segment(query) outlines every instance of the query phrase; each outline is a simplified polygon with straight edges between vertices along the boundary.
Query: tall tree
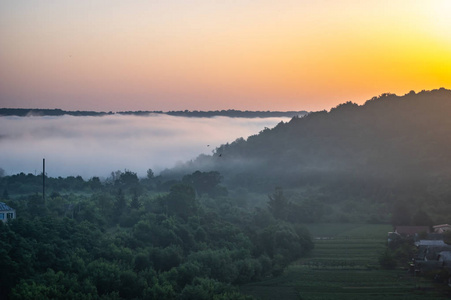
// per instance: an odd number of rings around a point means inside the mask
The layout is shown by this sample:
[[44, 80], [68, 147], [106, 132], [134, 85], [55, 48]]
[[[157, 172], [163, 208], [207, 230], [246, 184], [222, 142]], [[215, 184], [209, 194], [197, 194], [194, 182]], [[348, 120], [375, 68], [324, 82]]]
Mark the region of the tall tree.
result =
[[286, 210], [288, 205], [288, 201], [285, 196], [281, 187], [277, 187], [276, 186], [275, 191], [272, 195], [268, 195], [269, 199], [269, 209], [275, 218], [282, 219], [286, 218]]
[[125, 197], [121, 188], [119, 188], [117, 192], [116, 197], [115, 205], [116, 213], [119, 215], [123, 214], [127, 206], [127, 203]]
[[197, 205], [195, 193], [194, 189], [190, 186], [185, 184], [177, 184], [172, 186], [168, 195], [163, 198], [163, 202], [166, 208], [168, 214], [175, 214], [185, 219], [191, 215], [197, 212]]

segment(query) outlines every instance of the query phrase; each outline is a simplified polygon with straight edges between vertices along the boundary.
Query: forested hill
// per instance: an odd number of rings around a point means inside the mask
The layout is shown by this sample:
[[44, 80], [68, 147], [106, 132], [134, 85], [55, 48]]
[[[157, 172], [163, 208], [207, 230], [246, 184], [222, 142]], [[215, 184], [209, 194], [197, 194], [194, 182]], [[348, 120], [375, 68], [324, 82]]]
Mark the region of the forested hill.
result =
[[[384, 94], [367, 101], [363, 106], [348, 102], [337, 106], [329, 111], [314, 112], [302, 117], [295, 117], [288, 123], [280, 123], [272, 129], [266, 128], [258, 134], [245, 139], [240, 138], [233, 142], [219, 147], [212, 156], [201, 155], [195, 160], [180, 167], [185, 173], [189, 170], [216, 170], [224, 174], [224, 181], [230, 184], [245, 186], [262, 190], [271, 189], [278, 185], [286, 187], [300, 187], [309, 184], [343, 185], [351, 183], [359, 183], [365, 186], [384, 185], [395, 187], [408, 186], [423, 187], [449, 193], [449, 184], [444, 184], [451, 182], [451, 91], [442, 88], [438, 90], [424, 91], [419, 93], [411, 92], [403, 96]], [[178, 172], [182, 170], [170, 170], [168, 174]]]

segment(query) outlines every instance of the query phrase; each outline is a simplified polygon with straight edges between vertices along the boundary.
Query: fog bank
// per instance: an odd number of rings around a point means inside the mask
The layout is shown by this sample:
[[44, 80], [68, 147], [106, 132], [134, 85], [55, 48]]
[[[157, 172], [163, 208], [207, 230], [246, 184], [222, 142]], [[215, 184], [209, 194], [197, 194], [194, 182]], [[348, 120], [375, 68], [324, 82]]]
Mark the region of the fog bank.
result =
[[151, 168], [156, 174], [166, 168], [171, 168], [179, 162], [184, 162], [194, 158], [201, 154], [211, 154], [216, 147], [241, 137], [246, 138], [250, 135], [256, 134], [266, 127], [273, 127], [281, 121], [288, 121], [288, 118], [255, 118], [251, 119], [219, 117], [211, 118], [193, 118], [175, 117], [166, 115], [134, 116], [113, 115], [100, 117], [76, 117], [72, 116], [52, 117], [0, 117], [0, 168], [4, 169], [9, 176], [20, 172], [38, 174], [42, 171], [42, 159], [46, 158], [46, 174], [52, 177], [81, 175], [85, 180], [93, 176], [106, 177], [113, 171], [126, 169], [135, 172], [140, 176], [145, 176], [147, 169]]

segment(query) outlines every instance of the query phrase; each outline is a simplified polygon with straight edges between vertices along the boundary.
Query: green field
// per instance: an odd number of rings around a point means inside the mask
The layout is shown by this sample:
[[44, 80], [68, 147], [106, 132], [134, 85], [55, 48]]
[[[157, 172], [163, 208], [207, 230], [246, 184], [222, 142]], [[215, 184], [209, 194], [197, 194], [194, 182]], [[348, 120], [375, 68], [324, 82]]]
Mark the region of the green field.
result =
[[268, 299], [299, 299], [308, 300], [345, 299], [349, 300], [358, 299], [440, 299], [446, 297], [429, 280], [411, 276], [406, 270], [379, 270], [378, 257], [385, 248], [387, 232], [392, 230], [391, 226], [387, 225], [355, 224], [314, 224], [307, 226], [314, 237], [315, 247], [311, 254], [292, 265], [281, 276], [263, 281], [242, 286], [242, 292], [256, 297], [263, 300]]

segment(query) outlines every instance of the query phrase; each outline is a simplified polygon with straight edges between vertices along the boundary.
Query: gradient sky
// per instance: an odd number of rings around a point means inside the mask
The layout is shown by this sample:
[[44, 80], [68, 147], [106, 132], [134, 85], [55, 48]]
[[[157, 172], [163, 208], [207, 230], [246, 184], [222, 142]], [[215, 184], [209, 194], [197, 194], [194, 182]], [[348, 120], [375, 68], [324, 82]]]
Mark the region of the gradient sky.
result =
[[106, 111], [135, 110], [212, 110], [221, 109], [264, 110], [317, 110], [328, 109], [348, 100], [359, 103], [385, 92], [404, 94], [412, 90], [419, 91], [451, 86], [451, 0], [358, 0], [276, 1], [152, 0], [43, 1], [37, 0], [0, 0], [0, 107], [53, 108]]

